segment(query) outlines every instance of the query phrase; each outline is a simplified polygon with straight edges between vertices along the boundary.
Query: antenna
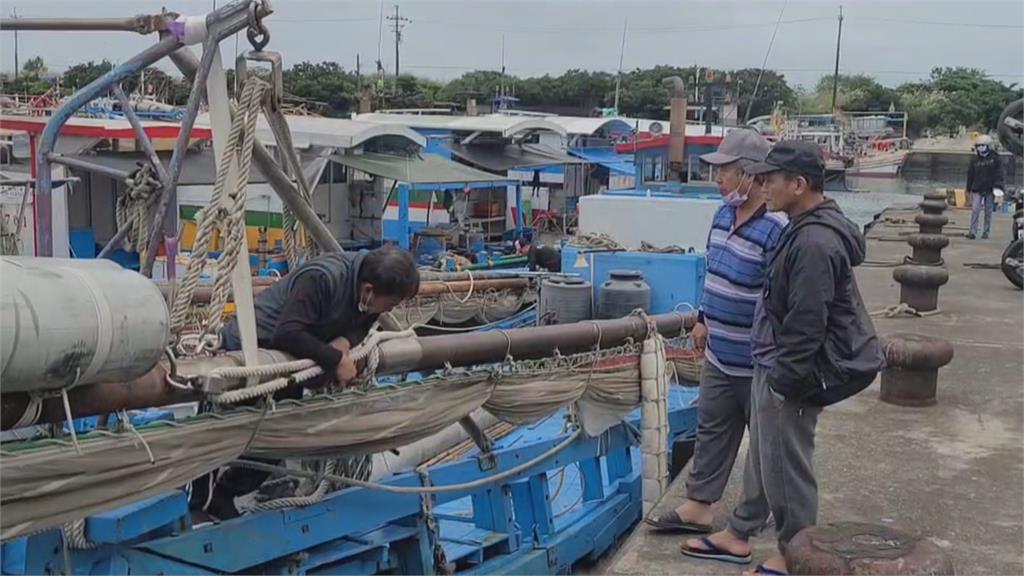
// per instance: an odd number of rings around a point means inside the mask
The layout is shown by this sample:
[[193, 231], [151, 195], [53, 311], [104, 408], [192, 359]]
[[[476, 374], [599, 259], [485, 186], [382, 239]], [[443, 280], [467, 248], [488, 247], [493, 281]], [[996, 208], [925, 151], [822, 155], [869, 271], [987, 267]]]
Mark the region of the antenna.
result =
[[[781, 9], [777, 20], [760, 70], [759, 71], [747, 108], [744, 118], [744, 124], [750, 120], [750, 116], [755, 98], [756, 98], [760, 83], [778, 31], [783, 15], [788, 4], [787, 0]], [[738, 105], [738, 97], [737, 99], [737, 107]]]
[[400, 16], [399, 9], [399, 5], [394, 5], [395, 14], [386, 18], [392, 22], [392, 31], [395, 37], [395, 72], [396, 86], [400, 71], [400, 46], [402, 38], [402, 32], [406, 24], [412, 21], [407, 18]]

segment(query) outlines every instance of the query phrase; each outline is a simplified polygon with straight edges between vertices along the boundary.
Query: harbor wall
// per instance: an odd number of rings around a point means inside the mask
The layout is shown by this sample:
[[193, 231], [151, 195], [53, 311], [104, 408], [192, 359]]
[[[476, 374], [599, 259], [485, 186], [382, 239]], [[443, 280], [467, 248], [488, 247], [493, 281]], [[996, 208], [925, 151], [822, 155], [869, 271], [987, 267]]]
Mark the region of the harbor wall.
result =
[[[948, 150], [912, 150], [908, 155], [903, 165], [902, 172], [904, 178], [915, 180], [928, 180], [940, 182], [965, 182], [970, 161], [974, 154], [970, 151]], [[1024, 163], [1021, 158], [1016, 158], [1011, 155], [1003, 153], [1000, 157], [1007, 183], [1020, 187], [1024, 176]]]

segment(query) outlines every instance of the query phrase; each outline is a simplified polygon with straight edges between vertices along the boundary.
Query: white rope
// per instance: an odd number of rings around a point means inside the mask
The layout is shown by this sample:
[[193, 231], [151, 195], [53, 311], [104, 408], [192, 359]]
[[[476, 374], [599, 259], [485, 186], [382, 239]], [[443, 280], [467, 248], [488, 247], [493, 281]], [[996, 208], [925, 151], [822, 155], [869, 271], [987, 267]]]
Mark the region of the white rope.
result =
[[[290, 376], [280, 378], [255, 386], [228, 391], [211, 398], [213, 402], [220, 404], [233, 404], [250, 400], [275, 393], [286, 388], [290, 385], [301, 383], [325, 374], [322, 369], [309, 359], [248, 367], [233, 367], [214, 370], [219, 378], [243, 378], [258, 377], [278, 374], [302, 368]], [[364, 340], [348, 352], [353, 362], [367, 360], [358, 379], [366, 381], [373, 378], [380, 361], [379, 344], [394, 339], [416, 337], [415, 331], [411, 329], [395, 332], [383, 332], [372, 329]]]
[[942, 312], [938, 309], [921, 312], [905, 303], [899, 303], [901, 304], [891, 305], [881, 309], [871, 312], [870, 315], [874, 317], [883, 316], [887, 318], [912, 317], [926, 317], [936, 315]]
[[[176, 334], [184, 327], [194, 292], [199, 283], [201, 274], [208, 259], [211, 240], [215, 227], [221, 232], [224, 248], [217, 262], [208, 316], [200, 340], [207, 349], [219, 344], [219, 331], [223, 322], [223, 313], [231, 288], [231, 278], [245, 235], [244, 224], [246, 191], [251, 164], [257, 120], [263, 96], [270, 85], [252, 76], [247, 80], [240, 96], [238, 109], [233, 118], [227, 143], [218, 162], [216, 178], [210, 204], [197, 214], [198, 226], [187, 271], [176, 297], [171, 315], [171, 331]], [[239, 174], [236, 188], [230, 191], [226, 189], [230, 170], [236, 160]], [[212, 343], [206, 336], [214, 336], [217, 341]]]

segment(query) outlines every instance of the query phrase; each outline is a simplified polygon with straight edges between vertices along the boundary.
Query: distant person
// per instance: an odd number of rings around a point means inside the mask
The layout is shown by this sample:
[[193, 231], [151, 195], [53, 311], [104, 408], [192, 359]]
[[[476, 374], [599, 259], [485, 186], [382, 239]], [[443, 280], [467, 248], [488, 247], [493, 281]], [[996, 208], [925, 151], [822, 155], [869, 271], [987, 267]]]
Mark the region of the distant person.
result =
[[751, 344], [754, 367], [751, 394], [750, 440], [741, 501], [733, 511], [726, 528], [705, 538], [687, 540], [681, 549], [684, 555], [739, 564], [751, 562], [749, 538], [762, 531], [770, 515], [775, 519], [778, 552], [760, 564], [752, 574], [786, 574], [788, 570], [783, 554], [789, 541], [803, 529], [816, 524], [818, 507], [817, 483], [813, 467], [814, 439], [817, 419], [824, 406], [831, 405], [863, 390], [873, 381], [882, 365], [881, 349], [871, 321], [860, 296], [853, 269], [865, 259], [865, 242], [856, 225], [844, 216], [835, 202], [823, 196], [824, 164], [820, 148], [811, 142], [783, 141], [776, 144], [764, 162], [746, 167], [746, 173], [765, 176], [765, 193], [768, 210], [787, 213], [790, 222], [769, 259], [766, 282], [754, 314]]
[[531, 195], [532, 198], [538, 197], [542, 183], [541, 178], [541, 174], [539, 170], [534, 170], [531, 185], [532, 190]]
[[986, 240], [990, 234], [992, 214], [995, 200], [994, 188], [1004, 188], [1004, 179], [998, 155], [994, 150], [992, 137], [986, 135], [982, 135], [977, 138], [974, 147], [975, 155], [971, 160], [968, 170], [966, 188], [972, 195], [972, 207], [968, 239], [975, 239], [979, 216], [984, 203], [984, 227], [981, 237]]
[[704, 352], [706, 361], [701, 375], [696, 448], [686, 488], [686, 500], [673, 510], [646, 522], [659, 530], [698, 533], [710, 533], [713, 519], [711, 505], [721, 499], [737, 457], [750, 415], [750, 390], [753, 371], [750, 336], [756, 303], [766, 278], [768, 256], [776, 245], [787, 222], [785, 215], [768, 212], [761, 186], [753, 176], [744, 174], [744, 168], [764, 160], [771, 147], [765, 138], [753, 130], [737, 129], [726, 134], [717, 151], [700, 157], [701, 161], [715, 168], [716, 180], [724, 202], [714, 215], [707, 245], [707, 277], [693, 337], [695, 348]]

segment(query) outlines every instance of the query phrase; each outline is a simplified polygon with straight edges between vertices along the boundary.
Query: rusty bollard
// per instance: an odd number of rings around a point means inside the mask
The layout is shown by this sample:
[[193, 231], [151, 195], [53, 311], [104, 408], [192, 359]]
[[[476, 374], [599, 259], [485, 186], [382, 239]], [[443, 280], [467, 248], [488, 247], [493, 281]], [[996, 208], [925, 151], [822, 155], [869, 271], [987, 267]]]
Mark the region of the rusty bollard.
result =
[[939, 338], [910, 333], [897, 333], [882, 337], [882, 348], [886, 366], [882, 373], [880, 398], [883, 402], [903, 406], [928, 406], [936, 403], [937, 378], [938, 369], [951, 361], [954, 354], [953, 346], [947, 341]]
[[931, 200], [927, 199], [918, 204], [918, 205], [925, 214], [934, 215], [941, 215], [946, 209], [948, 205], [944, 200]]
[[939, 287], [948, 282], [949, 276], [948, 271], [942, 267], [934, 266], [908, 265], [897, 266], [893, 271], [893, 279], [901, 284], [900, 297], [900, 302], [913, 308], [918, 312], [929, 312], [937, 309]]
[[941, 256], [941, 252], [949, 243], [949, 239], [941, 234], [913, 234], [908, 237], [907, 242], [913, 249], [912, 255], [905, 258], [905, 263], [909, 264], [929, 266], [942, 266], [944, 262]]
[[895, 574], [918, 575], [952, 575], [956, 572], [952, 560], [939, 546], [928, 540], [884, 526], [862, 523], [844, 522], [806, 528], [800, 532], [788, 543], [784, 554], [789, 573], [795, 575], [891, 575]]
[[919, 232], [922, 234], [942, 234], [942, 228], [949, 222], [948, 217], [942, 215], [930, 214], [917, 214], [913, 220], [919, 225]]

